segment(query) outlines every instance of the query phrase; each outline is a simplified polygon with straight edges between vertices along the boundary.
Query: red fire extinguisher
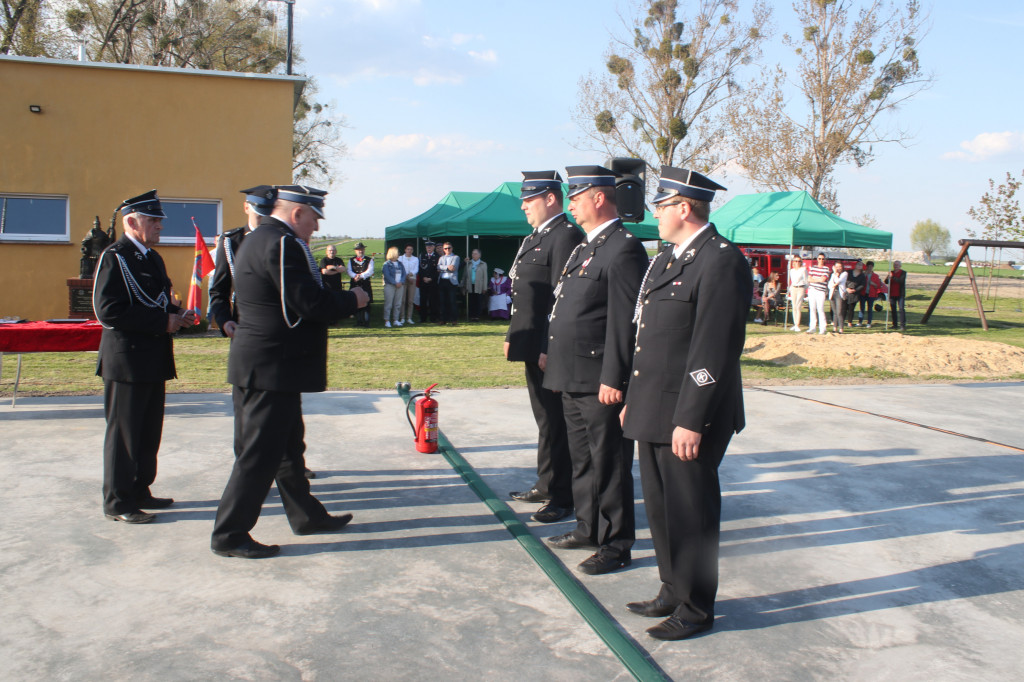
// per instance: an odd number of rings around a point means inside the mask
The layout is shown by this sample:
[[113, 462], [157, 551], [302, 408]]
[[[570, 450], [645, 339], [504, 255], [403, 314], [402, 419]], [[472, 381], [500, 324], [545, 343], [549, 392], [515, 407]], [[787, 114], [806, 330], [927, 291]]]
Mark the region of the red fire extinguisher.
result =
[[[438, 402], [431, 397], [431, 391], [438, 385], [435, 383], [421, 393], [410, 395], [407, 404], [406, 414], [414, 433], [416, 448], [418, 452], [430, 454], [438, 451]], [[408, 404], [415, 399], [415, 425], [409, 415]]]

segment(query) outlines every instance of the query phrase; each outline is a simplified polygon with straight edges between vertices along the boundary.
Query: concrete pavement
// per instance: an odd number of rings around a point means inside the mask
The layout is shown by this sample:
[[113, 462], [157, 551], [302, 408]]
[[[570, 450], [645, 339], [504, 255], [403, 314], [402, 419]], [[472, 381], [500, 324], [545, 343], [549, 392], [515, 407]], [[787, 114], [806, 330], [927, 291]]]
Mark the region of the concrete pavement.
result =
[[[293, 536], [273, 490], [253, 537], [282, 545], [282, 556], [260, 562], [220, 558], [208, 551], [213, 515], [231, 465], [231, 406], [226, 395], [169, 395], [155, 494], [178, 500], [154, 524], [134, 527], [106, 521], [100, 508], [102, 398], [20, 398], [17, 407], [0, 406], [0, 474], [8, 489], [0, 499], [0, 582], [5, 616], [0, 623], [0, 646], [8, 679], [489, 680], [620, 680], [631, 676], [544, 573], [440, 456], [415, 453], [401, 402], [394, 392], [305, 395], [308, 463], [319, 474], [312, 487], [331, 512], [352, 511], [354, 523], [340, 535]], [[715, 630], [688, 642], [659, 643], [643, 633], [654, 622], [625, 612], [624, 602], [655, 596], [658, 580], [637, 477], [638, 539], [631, 568], [608, 576], [576, 576], [672, 679], [1016, 680], [1024, 662], [1024, 436], [1019, 426], [1024, 384], [820, 386], [746, 391], [748, 429], [736, 437], [721, 469], [724, 497], [720, 595]], [[488, 485], [501, 495], [532, 483], [536, 434], [524, 389], [443, 392], [439, 397], [442, 430]], [[572, 522], [543, 526], [528, 520], [536, 505], [509, 503], [539, 538], [566, 531]], [[849, 410], [844, 406], [945, 429], [947, 433]], [[581, 551], [557, 551], [570, 570], [588, 554]]]

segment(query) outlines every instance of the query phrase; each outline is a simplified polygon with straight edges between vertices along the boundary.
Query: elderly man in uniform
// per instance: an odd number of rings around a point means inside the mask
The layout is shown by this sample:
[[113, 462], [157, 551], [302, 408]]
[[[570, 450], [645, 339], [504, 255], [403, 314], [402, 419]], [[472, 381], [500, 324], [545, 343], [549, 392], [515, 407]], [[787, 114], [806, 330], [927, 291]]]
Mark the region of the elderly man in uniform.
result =
[[[374, 273], [374, 262], [372, 258], [365, 257], [365, 245], [361, 242], [357, 242], [353, 248], [355, 255], [349, 259], [347, 266], [347, 273], [350, 278], [349, 290], [357, 288], [364, 290], [371, 303], [373, 299], [372, 284], [372, 277]], [[370, 327], [370, 309], [368, 304], [356, 313], [356, 326]]]
[[103, 325], [97, 368], [104, 384], [104, 411], [107, 424], [104, 442], [103, 508], [107, 519], [133, 524], [150, 523], [156, 516], [141, 510], [168, 508], [174, 499], [153, 497], [150, 490], [157, 473], [157, 456], [161, 440], [165, 400], [165, 381], [176, 377], [171, 335], [180, 328], [195, 323], [195, 315], [171, 303], [171, 284], [161, 257], [152, 247], [158, 244], [165, 214], [155, 189], [121, 203], [123, 236], [100, 255], [94, 280], [93, 305], [97, 320]]
[[549, 316], [554, 299], [553, 292], [564, 264], [573, 250], [583, 239], [581, 231], [567, 219], [563, 210], [562, 179], [556, 171], [522, 172], [521, 208], [534, 231], [521, 243], [510, 272], [513, 301], [510, 324], [504, 344], [504, 354], [508, 361], [524, 363], [527, 388], [538, 429], [537, 481], [529, 490], [509, 493], [512, 498], [520, 501], [545, 504], [531, 517], [539, 523], [553, 523], [573, 514], [572, 467], [560, 394], [543, 387], [544, 371], [542, 350], [547, 333]]
[[631, 379], [622, 416], [625, 436], [637, 441], [644, 498], [662, 586], [653, 600], [629, 603], [627, 609], [645, 617], [668, 618], [646, 631], [659, 640], [680, 640], [712, 628], [718, 581], [718, 559], [721, 501], [718, 468], [732, 435], [744, 427], [740, 363], [753, 278], [741, 250], [721, 236], [707, 220], [715, 191], [725, 189], [698, 172], [664, 166], [654, 202], [660, 237], [676, 246], [661, 253], [650, 266], [636, 304], [638, 327]]
[[236, 420], [242, 419], [241, 447], [217, 511], [210, 547], [218, 556], [260, 558], [277, 555], [279, 546], [260, 544], [250, 536], [272, 482], [276, 482], [290, 526], [297, 535], [340, 531], [351, 519], [351, 513], [332, 517], [311, 493], [308, 481], [303, 474], [304, 432], [300, 393], [324, 391], [326, 384], [327, 326], [367, 305], [368, 297], [360, 287], [343, 293], [324, 288], [318, 268], [307, 242], [318, 228], [326, 192], [298, 185], [276, 187], [277, 198], [271, 215], [262, 219], [237, 256], [235, 272], [239, 318], [230, 353], [228, 379], [235, 387], [233, 395]]
[[553, 546], [566, 549], [594, 548], [598, 551], [578, 566], [586, 574], [605, 574], [629, 565], [635, 532], [632, 466], [634, 444], [623, 437], [619, 414], [628, 382], [634, 334], [633, 318], [634, 301], [648, 261], [644, 247], [619, 221], [615, 199], [615, 184], [618, 173], [599, 166], [567, 167], [571, 213], [587, 236], [573, 251], [562, 270], [550, 319], [544, 388], [561, 392], [573, 469], [573, 500], [576, 508], [577, 528], [548, 540]]

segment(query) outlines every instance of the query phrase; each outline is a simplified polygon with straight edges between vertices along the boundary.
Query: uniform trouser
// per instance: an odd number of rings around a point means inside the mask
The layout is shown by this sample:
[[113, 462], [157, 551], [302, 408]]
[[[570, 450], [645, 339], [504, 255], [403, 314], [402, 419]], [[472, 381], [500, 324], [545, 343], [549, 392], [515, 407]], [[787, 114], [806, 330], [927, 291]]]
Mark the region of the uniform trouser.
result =
[[384, 303], [383, 316], [385, 322], [394, 321], [402, 321], [402, 309], [404, 288], [399, 288], [393, 284], [384, 284]]
[[439, 296], [438, 285], [435, 280], [434, 282], [422, 284], [420, 287], [420, 316], [421, 322], [438, 321], [440, 308], [439, 303]]
[[829, 299], [833, 326], [838, 330], [842, 330], [844, 325], [845, 313], [845, 290], [836, 287]]
[[456, 322], [458, 317], [458, 286], [449, 280], [444, 279], [439, 282], [440, 297], [441, 301], [440, 320], [444, 322]]
[[905, 300], [905, 296], [894, 297], [890, 296], [889, 303], [890, 303], [891, 317], [893, 326], [897, 326], [897, 312], [898, 314], [898, 326], [902, 328], [906, 326]]
[[845, 304], [845, 320], [848, 325], [852, 324], [853, 318], [857, 308], [857, 304], [859, 297], [856, 293], [847, 292], [847, 298]]
[[538, 427], [537, 482], [534, 487], [540, 492], [550, 498], [551, 504], [562, 507], [573, 508], [572, 479], [572, 461], [569, 449], [561, 395], [542, 387], [544, 373], [535, 362], [525, 362], [526, 381], [532, 409]]
[[241, 448], [235, 462], [218, 508], [211, 543], [213, 549], [223, 550], [235, 548], [252, 538], [249, 533], [258, 521], [263, 503], [272, 483], [276, 482], [288, 521], [293, 531], [301, 531], [325, 519], [328, 514], [322, 504], [311, 494], [309, 482], [304, 476], [304, 427], [301, 408], [301, 394], [235, 387], [232, 394], [236, 421], [236, 435], [241, 432]]
[[672, 453], [671, 444], [638, 443], [639, 460], [644, 500], [662, 586], [660, 594], [666, 600], [677, 605], [675, 615], [694, 623], [706, 623], [714, 618], [714, 604], [718, 586], [718, 562], [721, 508], [721, 497], [718, 468], [732, 435], [732, 427], [714, 427], [702, 436], [697, 459], [685, 462]]
[[825, 331], [827, 324], [824, 307], [826, 295], [826, 291], [810, 287], [809, 286], [807, 294], [809, 313], [809, 330], [813, 330], [817, 325], [821, 333]]
[[103, 509], [106, 514], [117, 515], [139, 510], [138, 502], [151, 496], [150, 488], [157, 474], [157, 455], [161, 441], [165, 396], [165, 382], [126, 383], [104, 379], [104, 412], [107, 423], [104, 442]]
[[408, 320], [412, 320], [415, 307], [416, 281], [416, 276], [411, 276], [406, 279], [405, 285], [403, 288], [405, 292], [401, 312], [402, 314], [401, 319]]
[[468, 312], [470, 319], [478, 320], [481, 315], [483, 305], [484, 295], [481, 293], [468, 293]]
[[619, 420], [622, 404], [602, 405], [595, 393], [563, 393], [562, 398], [573, 471], [572, 488], [577, 520], [576, 535], [591, 542], [616, 555], [622, 555], [631, 548], [635, 540], [635, 524], [632, 467], [634, 441], [624, 438]]

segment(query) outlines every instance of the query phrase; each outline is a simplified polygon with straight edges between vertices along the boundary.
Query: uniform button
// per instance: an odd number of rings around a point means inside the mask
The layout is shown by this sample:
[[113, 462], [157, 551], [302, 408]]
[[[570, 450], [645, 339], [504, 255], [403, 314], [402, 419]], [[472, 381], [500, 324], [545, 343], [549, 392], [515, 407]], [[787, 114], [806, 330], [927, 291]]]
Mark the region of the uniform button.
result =
[[647, 299], [645, 299], [644, 303], [645, 305], [649, 304], [649, 300]]
[[675, 295], [675, 294], [673, 291], [670, 295], [674, 297]]
[[639, 371], [638, 370], [634, 370], [634, 376], [638, 376], [639, 375]]
[[554, 339], [554, 336], [550, 336], [549, 339], [552, 340]]
[[595, 352], [593, 349], [591, 352], [591, 355], [594, 355], [595, 353]]
[[645, 328], [645, 323], [641, 323], [640, 327], [643, 328]]

